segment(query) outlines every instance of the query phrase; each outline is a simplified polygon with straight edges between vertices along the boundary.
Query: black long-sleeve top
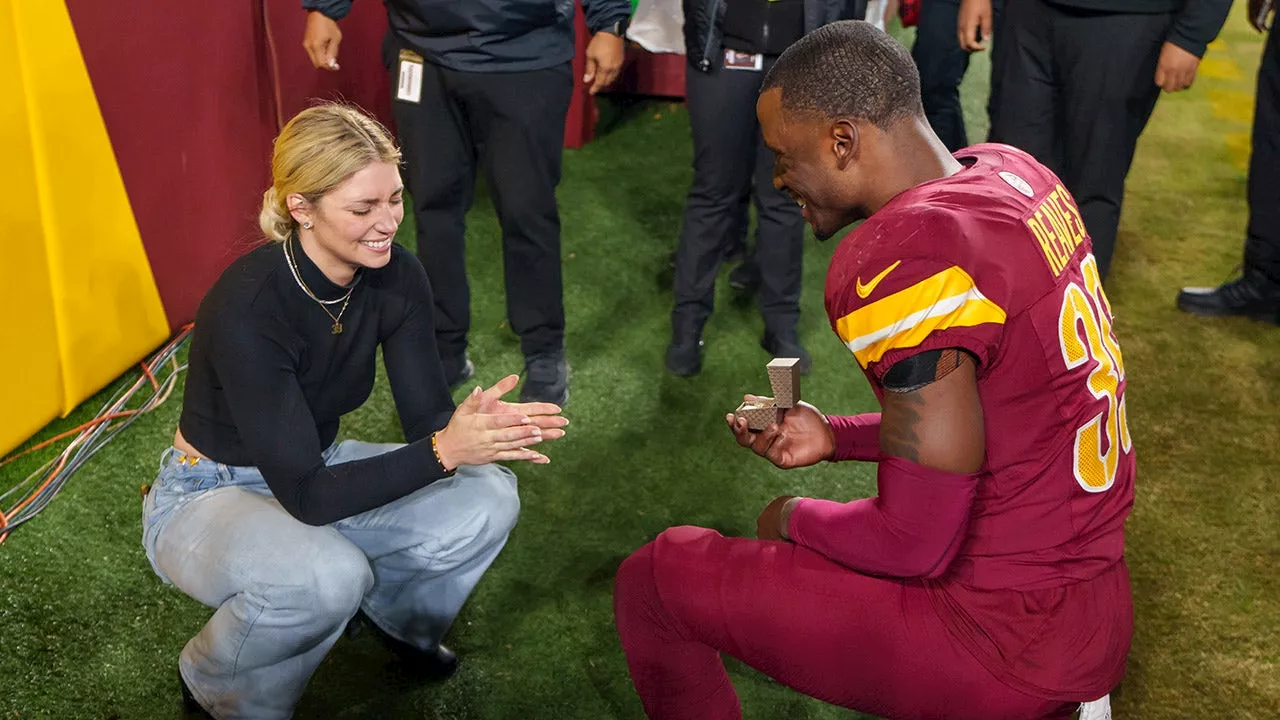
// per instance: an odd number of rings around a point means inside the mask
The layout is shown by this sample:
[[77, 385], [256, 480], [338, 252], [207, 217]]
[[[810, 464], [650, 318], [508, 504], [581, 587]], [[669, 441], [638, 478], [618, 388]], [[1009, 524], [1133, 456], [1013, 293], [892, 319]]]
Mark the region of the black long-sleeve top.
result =
[[1232, 0], [1048, 0], [1053, 4], [1099, 13], [1156, 13], [1173, 12], [1175, 17], [1168, 41], [1199, 57], [1203, 57], [1209, 44], [1218, 36], [1230, 11]]
[[[435, 458], [429, 435], [447, 424], [455, 408], [436, 351], [431, 288], [420, 260], [399, 246], [393, 246], [388, 266], [373, 270], [362, 268], [342, 319], [343, 332], [331, 334], [332, 318], [295, 282], [282, 247], [274, 242], [247, 253], [227, 268], [201, 302], [193, 330], [180, 427], [185, 440], [210, 459], [231, 466], [257, 466], [278, 502], [305, 524], [322, 525], [377, 507], [408, 494], [448, 474]], [[407, 446], [369, 459], [325, 467], [321, 454], [336, 438], [341, 416], [361, 406], [372, 392], [379, 344]], [[346, 290], [329, 281], [294, 240], [291, 249], [304, 283], [320, 299], [340, 298]], [[340, 303], [329, 308], [337, 315]]]

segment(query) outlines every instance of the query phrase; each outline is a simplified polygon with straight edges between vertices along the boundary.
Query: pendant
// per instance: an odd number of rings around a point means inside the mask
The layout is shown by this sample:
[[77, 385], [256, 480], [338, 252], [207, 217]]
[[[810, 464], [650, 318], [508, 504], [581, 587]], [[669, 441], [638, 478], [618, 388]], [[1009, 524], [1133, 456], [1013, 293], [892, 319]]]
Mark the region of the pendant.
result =
[[343, 326], [341, 322], [335, 321], [331, 328], [331, 334], [337, 335], [341, 334], [343, 330]]

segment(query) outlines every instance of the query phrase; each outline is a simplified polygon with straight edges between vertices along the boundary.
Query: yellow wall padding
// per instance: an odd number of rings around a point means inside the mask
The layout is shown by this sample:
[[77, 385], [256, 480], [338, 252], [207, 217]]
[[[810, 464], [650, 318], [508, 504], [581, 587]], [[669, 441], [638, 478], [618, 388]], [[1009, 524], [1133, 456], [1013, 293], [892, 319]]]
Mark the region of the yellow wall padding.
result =
[[0, 213], [5, 229], [6, 258], [0, 265], [0, 286], [8, 290], [0, 323], [3, 350], [0, 355], [0, 453], [12, 449], [55, 416], [65, 414], [143, 358], [169, 335], [156, 286], [67, 10], [61, 0], [0, 0], [0, 125], [6, 148], [4, 188], [0, 193]]
[[9, 6], [12, 0], [0, 0], [0, 99], [0, 138], [4, 138], [6, 151], [0, 190], [0, 224], [6, 257], [0, 264], [0, 285], [8, 289], [7, 320], [0, 324], [0, 440], [0, 452], [8, 450], [33, 433], [61, 410], [63, 391], [46, 241], [41, 222], [26, 98], [19, 70], [13, 12]]

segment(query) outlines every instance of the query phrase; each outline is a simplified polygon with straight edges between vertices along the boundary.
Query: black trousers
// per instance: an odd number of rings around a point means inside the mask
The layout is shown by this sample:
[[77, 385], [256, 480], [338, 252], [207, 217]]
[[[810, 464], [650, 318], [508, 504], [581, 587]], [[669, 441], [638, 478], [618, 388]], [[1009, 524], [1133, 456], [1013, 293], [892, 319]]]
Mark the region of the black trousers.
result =
[[1161, 93], [1154, 80], [1159, 55], [1173, 19], [1172, 14], [1086, 13], [1066, 10], [1041, 0], [1017, 0], [1008, 4], [1002, 24], [1004, 48], [1000, 64], [1002, 96], [992, 131], [992, 140], [1022, 148], [1056, 173], [1077, 200], [1102, 275], [1105, 279], [1114, 250], [1126, 178], [1140, 136]]
[[1274, 28], [1269, 31], [1257, 80], [1256, 102], [1252, 136], [1252, 150], [1248, 179], [1248, 198], [1250, 211], [1244, 260], [1247, 268], [1257, 271], [1269, 278], [1275, 286], [1280, 287], [1280, 33]]
[[767, 62], [762, 71], [724, 70], [720, 61], [707, 74], [690, 65], [686, 69], [686, 97], [694, 150], [694, 179], [688, 192], [677, 253], [674, 281], [673, 332], [677, 340], [699, 334], [714, 309], [715, 279], [726, 250], [740, 238], [746, 225], [747, 197], [753, 198], [757, 211], [757, 227], [754, 256], [761, 278], [758, 300], [767, 335], [795, 341], [798, 326], [803, 252], [804, 219], [796, 202], [773, 186], [774, 155], [762, 140], [754, 108], [763, 78], [772, 62]]
[[561, 176], [564, 127], [573, 86], [570, 63], [542, 70], [505, 73], [460, 72], [425, 63], [420, 102], [412, 103], [396, 99], [398, 64], [390, 65], [394, 114], [407, 169], [405, 182], [412, 197], [416, 225], [417, 251], [431, 282], [435, 300], [435, 325], [440, 353], [447, 373], [459, 370], [470, 324], [470, 294], [465, 261], [465, 216], [472, 203], [477, 169], [483, 172], [502, 230], [507, 316], [512, 330], [520, 336], [524, 355], [562, 350], [565, 322], [563, 302], [559, 215], [555, 192]]
[[[957, 29], [960, 0], [922, 0], [912, 52], [920, 77], [923, 106], [928, 120], [934, 131], [951, 152], [955, 152], [969, 145], [960, 95], [960, 86], [970, 62], [970, 54], [960, 47], [957, 37]], [[992, 53], [992, 69], [987, 107], [988, 118], [992, 120], [1001, 98], [1001, 79], [995, 69], [998, 64], [996, 53], [1005, 46], [1000, 43], [1000, 22], [1003, 17], [1003, 0], [993, 0], [993, 39], [988, 45], [988, 52]]]

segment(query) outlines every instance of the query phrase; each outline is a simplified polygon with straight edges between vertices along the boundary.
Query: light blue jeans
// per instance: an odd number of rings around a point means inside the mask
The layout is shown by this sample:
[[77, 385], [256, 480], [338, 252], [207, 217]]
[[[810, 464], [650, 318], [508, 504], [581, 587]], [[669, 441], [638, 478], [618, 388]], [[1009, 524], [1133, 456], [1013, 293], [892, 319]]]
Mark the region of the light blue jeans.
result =
[[[516, 479], [509, 469], [496, 465], [460, 467], [455, 474], [382, 507], [323, 526], [309, 526], [289, 515], [272, 496], [258, 469], [191, 460], [172, 448], [164, 454], [158, 478], [144, 501], [143, 545], [153, 569], [162, 580], [217, 611], [180, 653], [179, 670], [197, 700], [218, 718], [289, 719], [312, 674], [359, 608], [387, 634], [425, 650], [436, 647], [473, 589], [503, 547], [520, 511]], [[386, 453], [400, 445], [345, 441], [328, 448], [323, 459], [330, 465]]]

